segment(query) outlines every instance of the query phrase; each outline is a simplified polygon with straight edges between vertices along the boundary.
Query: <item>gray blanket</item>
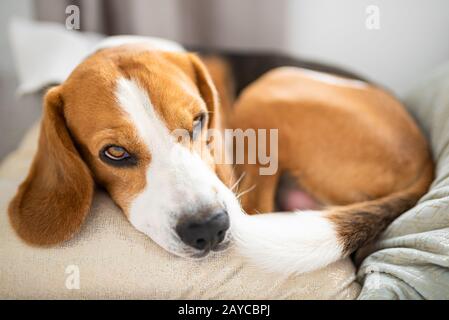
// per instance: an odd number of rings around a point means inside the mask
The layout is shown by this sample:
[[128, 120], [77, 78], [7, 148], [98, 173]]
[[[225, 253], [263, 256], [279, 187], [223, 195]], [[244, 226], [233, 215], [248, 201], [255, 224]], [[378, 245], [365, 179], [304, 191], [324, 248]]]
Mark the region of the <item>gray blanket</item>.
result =
[[432, 185], [430, 190], [419, 202], [416, 206], [404, 214], [390, 225], [381, 238], [373, 245], [358, 252], [356, 259], [362, 263], [357, 277], [364, 287], [358, 299], [449, 299], [449, 63], [439, 69], [429, 77], [415, 90], [406, 98], [406, 105], [425, 131], [430, 140], [434, 158], [436, 163], [436, 178]]

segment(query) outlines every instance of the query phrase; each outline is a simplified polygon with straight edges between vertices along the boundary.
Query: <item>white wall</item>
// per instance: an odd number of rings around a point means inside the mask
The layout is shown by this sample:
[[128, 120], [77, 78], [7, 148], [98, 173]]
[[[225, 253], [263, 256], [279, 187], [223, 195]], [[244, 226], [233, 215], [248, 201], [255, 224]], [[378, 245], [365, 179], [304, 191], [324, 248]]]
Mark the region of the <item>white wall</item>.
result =
[[[306, 57], [325, 60], [347, 66], [391, 88], [401, 96], [416, 83], [422, 75], [441, 63], [449, 60], [449, 0], [330, 0], [289, 0], [287, 30], [288, 34], [286, 48], [290, 51]], [[367, 5], [377, 5], [380, 10], [380, 30], [368, 30], [364, 24], [367, 16], [365, 12]]]
[[19, 16], [23, 17], [28, 18], [32, 17], [32, 13], [33, 9], [32, 0], [1, 0], [0, 3], [0, 71], [0, 75], [13, 75], [14, 73], [12, 54], [9, 45], [8, 31], [8, 27], [9, 21], [12, 16]]

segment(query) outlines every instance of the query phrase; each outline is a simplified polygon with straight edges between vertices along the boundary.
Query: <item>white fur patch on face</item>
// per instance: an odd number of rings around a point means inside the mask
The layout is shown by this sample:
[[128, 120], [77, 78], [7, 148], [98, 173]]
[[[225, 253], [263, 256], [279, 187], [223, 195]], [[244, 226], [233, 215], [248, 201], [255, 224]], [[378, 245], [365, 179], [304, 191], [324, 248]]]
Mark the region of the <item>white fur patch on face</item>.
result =
[[331, 74], [323, 72], [316, 71], [308, 69], [299, 68], [291, 67], [282, 67], [286, 69], [290, 68], [296, 71], [298, 70], [306, 76], [317, 81], [323, 82], [332, 85], [338, 86], [351, 87], [361, 89], [368, 88], [369, 84], [363, 81], [359, 80], [346, 78]]
[[116, 96], [119, 105], [129, 118], [130, 122], [137, 130], [139, 137], [146, 146], [151, 155], [151, 161], [146, 170], [146, 185], [143, 191], [136, 195], [130, 205], [128, 215], [130, 222], [135, 228], [149, 236], [162, 247], [168, 251], [180, 256], [189, 257], [198, 254], [197, 250], [189, 247], [182, 242], [174, 230], [180, 217], [188, 215], [193, 215], [203, 208], [221, 207], [225, 209], [229, 191], [199, 155], [176, 141], [175, 137], [170, 133], [165, 123], [156, 112], [146, 91], [140, 87], [135, 81], [123, 78], [117, 79]]

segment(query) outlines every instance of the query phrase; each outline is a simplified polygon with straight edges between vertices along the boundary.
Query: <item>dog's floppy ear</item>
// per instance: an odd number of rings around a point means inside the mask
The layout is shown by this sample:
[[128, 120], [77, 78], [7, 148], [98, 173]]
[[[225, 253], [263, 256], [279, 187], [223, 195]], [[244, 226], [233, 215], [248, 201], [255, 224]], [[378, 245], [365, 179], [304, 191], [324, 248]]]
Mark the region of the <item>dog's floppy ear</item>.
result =
[[94, 190], [94, 183], [88, 168], [81, 158], [73, 143], [66, 125], [63, 110], [63, 101], [60, 87], [54, 87], [48, 91], [44, 99], [44, 114], [41, 126], [38, 149], [27, 177], [25, 181], [21, 184], [9, 207], [9, 215], [12, 226], [21, 238], [29, 244], [38, 245], [53, 245], [68, 239], [78, 231], [90, 208]]
[[[223, 128], [222, 117], [218, 93], [211, 77], [206, 67], [200, 59], [194, 53], [188, 53], [192, 62], [195, 71], [196, 83], [200, 93], [207, 106], [209, 117], [209, 129], [217, 130], [215, 131], [220, 134]], [[215, 172], [224, 184], [229, 186], [234, 183], [234, 180], [232, 168], [229, 164], [222, 163], [220, 162], [215, 164]], [[226, 152], [226, 147], [224, 144], [220, 144], [222, 150], [220, 151], [222, 155]], [[216, 146], [212, 148], [212, 153], [216, 152]]]
[[210, 118], [209, 123], [209, 128], [221, 128], [221, 124], [219, 100], [217, 91], [214, 85], [211, 77], [206, 67], [197, 55], [189, 52], [189, 56], [192, 62], [195, 71], [196, 81], [199, 90], [201, 95], [207, 106]]

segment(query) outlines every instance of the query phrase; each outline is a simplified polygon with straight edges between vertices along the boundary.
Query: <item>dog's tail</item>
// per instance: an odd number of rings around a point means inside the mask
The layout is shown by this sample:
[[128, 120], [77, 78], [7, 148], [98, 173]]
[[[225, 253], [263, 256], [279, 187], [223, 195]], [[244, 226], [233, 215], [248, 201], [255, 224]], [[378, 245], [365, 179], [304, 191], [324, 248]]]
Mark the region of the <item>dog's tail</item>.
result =
[[232, 228], [232, 232], [238, 249], [255, 264], [271, 271], [287, 273], [301, 273], [311, 271], [325, 266], [339, 259], [347, 256], [376, 238], [395, 218], [413, 206], [427, 190], [433, 178], [433, 166], [432, 161], [428, 161], [425, 168], [413, 183], [407, 188], [378, 199], [340, 207], [334, 207], [321, 211], [310, 211], [290, 213], [278, 213], [231, 217], [235, 219]]

